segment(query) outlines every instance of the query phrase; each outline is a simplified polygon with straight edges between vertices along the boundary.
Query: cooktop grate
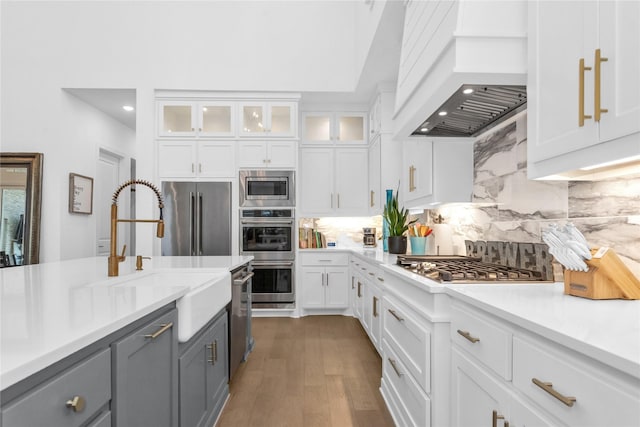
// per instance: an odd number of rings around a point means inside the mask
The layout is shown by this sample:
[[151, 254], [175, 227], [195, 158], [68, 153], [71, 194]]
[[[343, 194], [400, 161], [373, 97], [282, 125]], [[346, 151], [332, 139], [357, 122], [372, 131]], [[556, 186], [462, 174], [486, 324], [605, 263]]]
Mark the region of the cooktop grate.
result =
[[442, 282], [540, 282], [547, 281], [540, 272], [532, 270], [482, 262], [481, 258], [458, 256], [410, 256], [398, 255], [397, 264], [405, 269], [428, 278]]

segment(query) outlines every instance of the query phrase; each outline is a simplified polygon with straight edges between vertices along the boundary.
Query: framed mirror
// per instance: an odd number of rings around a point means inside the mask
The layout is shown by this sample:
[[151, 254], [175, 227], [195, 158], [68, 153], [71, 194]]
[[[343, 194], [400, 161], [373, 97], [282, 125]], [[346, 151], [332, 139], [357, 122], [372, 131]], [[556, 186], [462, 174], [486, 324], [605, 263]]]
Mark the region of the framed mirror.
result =
[[0, 267], [6, 267], [20, 265], [35, 264], [39, 262], [39, 247], [40, 233], [43, 153], [0, 153]]

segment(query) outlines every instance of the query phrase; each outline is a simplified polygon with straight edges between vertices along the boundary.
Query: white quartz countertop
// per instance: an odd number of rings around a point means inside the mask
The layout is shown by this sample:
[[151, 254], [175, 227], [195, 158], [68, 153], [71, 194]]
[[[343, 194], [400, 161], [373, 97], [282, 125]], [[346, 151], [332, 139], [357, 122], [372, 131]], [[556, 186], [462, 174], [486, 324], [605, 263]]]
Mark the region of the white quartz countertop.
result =
[[[135, 257], [128, 257], [120, 266], [120, 276], [108, 278], [106, 257], [87, 258], [0, 269], [0, 390], [8, 387], [166, 305], [181, 298], [190, 290], [198, 286], [197, 280], [205, 282], [209, 276], [232, 270], [252, 260], [251, 256], [223, 256], [219, 257], [154, 257], [150, 260], [144, 260], [144, 271], [135, 271]], [[181, 271], [199, 274], [174, 274]]]

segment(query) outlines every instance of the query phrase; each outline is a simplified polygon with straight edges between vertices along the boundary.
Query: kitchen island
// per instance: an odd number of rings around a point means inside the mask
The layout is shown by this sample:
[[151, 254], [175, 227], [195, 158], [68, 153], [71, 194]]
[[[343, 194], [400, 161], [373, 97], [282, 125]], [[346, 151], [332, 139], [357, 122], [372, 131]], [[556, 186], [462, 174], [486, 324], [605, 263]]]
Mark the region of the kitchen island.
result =
[[[142, 271], [135, 271], [135, 257], [128, 257], [120, 266], [120, 277], [107, 277], [107, 260], [103, 257], [95, 257], [9, 268], [0, 270], [2, 327], [0, 357], [0, 386], [3, 390], [27, 377], [138, 319], [184, 296], [189, 291], [188, 274], [181, 280], [176, 278], [175, 272], [196, 272], [213, 274], [230, 271], [250, 261], [253, 257], [239, 256], [222, 256], [218, 257], [156, 257], [146, 260]], [[168, 274], [174, 283], [163, 283], [159, 286], [137, 285], [136, 280], [146, 277], [152, 273]], [[212, 316], [230, 301], [216, 301]]]

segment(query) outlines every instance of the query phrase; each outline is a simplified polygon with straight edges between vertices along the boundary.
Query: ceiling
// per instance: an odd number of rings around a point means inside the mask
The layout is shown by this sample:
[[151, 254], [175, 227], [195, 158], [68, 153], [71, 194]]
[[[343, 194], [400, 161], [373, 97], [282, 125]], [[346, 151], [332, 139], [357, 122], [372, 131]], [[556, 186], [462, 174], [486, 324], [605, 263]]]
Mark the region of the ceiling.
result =
[[[301, 92], [301, 102], [307, 104], [352, 104], [367, 105], [370, 101], [380, 84], [395, 87], [399, 65], [402, 39], [402, 28], [404, 17], [404, 9], [401, 2], [391, 2], [387, 7], [381, 18], [372, 43], [359, 77], [352, 92]], [[136, 130], [136, 89], [78, 88], [63, 88], [69, 93], [132, 129]], [[134, 107], [134, 111], [128, 112], [122, 109], [122, 105], [130, 105]]]
[[[136, 129], [136, 89], [115, 89], [93, 88], [64, 88], [64, 90], [104, 113], [128, 127], [134, 130]], [[134, 107], [134, 111], [126, 111], [122, 108], [125, 104]]]

